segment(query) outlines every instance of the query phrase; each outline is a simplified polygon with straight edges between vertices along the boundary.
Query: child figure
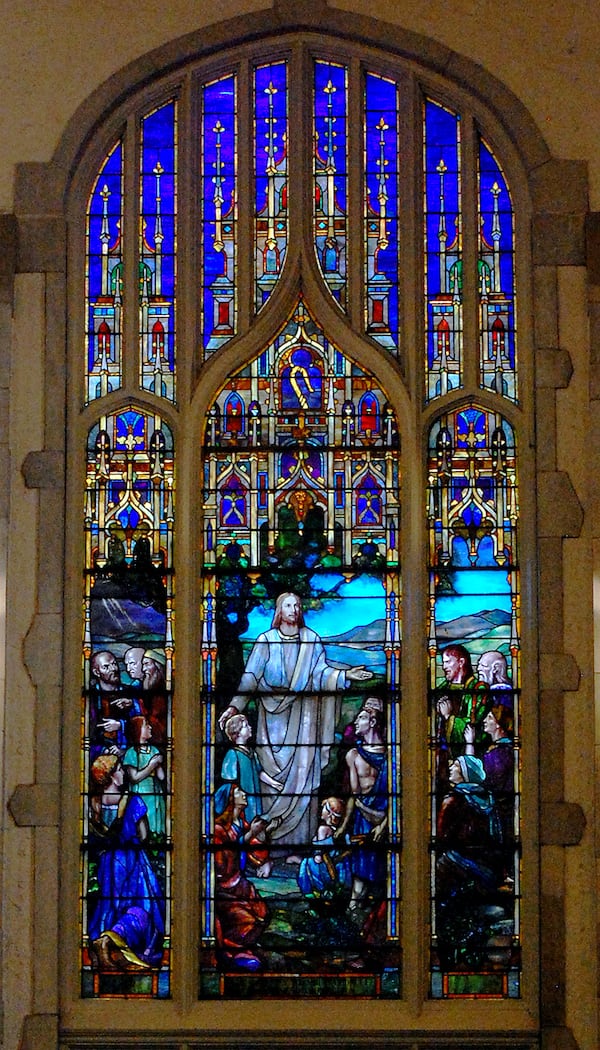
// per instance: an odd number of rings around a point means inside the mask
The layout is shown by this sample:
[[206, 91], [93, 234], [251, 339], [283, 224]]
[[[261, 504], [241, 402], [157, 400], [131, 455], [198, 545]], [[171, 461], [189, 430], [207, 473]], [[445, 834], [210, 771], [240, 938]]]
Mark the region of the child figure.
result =
[[250, 823], [257, 816], [263, 815], [260, 782], [280, 792], [283, 785], [263, 770], [254, 751], [249, 745], [253, 730], [244, 714], [234, 714], [228, 718], [224, 726], [225, 734], [233, 745], [225, 754], [221, 770], [222, 781], [238, 784], [247, 796], [245, 811], [246, 820]]
[[301, 863], [298, 875], [298, 883], [303, 894], [308, 897], [329, 900], [339, 897], [340, 893], [349, 892], [352, 881], [348, 848], [344, 850], [342, 840], [334, 838], [334, 834], [341, 827], [346, 811], [345, 803], [339, 798], [331, 797], [323, 800], [321, 812], [321, 822], [313, 839], [316, 850], [313, 856], [304, 858]]
[[162, 784], [165, 778], [162, 753], [156, 747], [149, 743], [152, 733], [152, 726], [145, 716], [135, 716], [128, 721], [132, 743], [123, 756], [122, 763], [128, 778], [130, 793], [143, 795], [147, 810], [147, 819], [150, 832], [159, 837], [165, 834], [165, 804]]

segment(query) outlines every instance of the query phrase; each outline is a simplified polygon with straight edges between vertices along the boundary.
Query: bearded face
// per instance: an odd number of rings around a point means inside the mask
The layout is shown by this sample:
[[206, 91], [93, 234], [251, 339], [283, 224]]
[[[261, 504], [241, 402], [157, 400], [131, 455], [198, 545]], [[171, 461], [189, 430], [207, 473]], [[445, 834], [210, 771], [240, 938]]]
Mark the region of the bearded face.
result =
[[164, 686], [164, 675], [161, 667], [155, 660], [145, 656], [142, 662], [143, 680], [143, 688], [146, 690], [155, 690]]

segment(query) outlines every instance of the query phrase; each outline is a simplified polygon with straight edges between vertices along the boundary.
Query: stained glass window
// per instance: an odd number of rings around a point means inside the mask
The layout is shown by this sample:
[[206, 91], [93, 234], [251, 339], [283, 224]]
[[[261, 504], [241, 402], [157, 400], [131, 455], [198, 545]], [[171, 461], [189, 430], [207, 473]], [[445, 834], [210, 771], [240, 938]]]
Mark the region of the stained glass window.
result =
[[322, 275], [332, 295], [342, 308], [346, 308], [347, 263], [347, 67], [317, 60], [314, 69], [314, 125], [315, 143], [314, 166], [314, 233], [317, 258]]
[[86, 400], [91, 401], [119, 388], [122, 382], [123, 294], [123, 145], [119, 141], [108, 154], [99, 171], [88, 202], [86, 232]]
[[479, 206], [480, 238], [479, 261], [480, 332], [481, 346], [480, 356], [481, 386], [517, 401], [516, 362], [515, 284], [513, 212], [510, 191], [501, 168], [489, 146], [480, 138], [479, 145]]
[[391, 81], [367, 72], [365, 80], [365, 168], [366, 182], [365, 205], [366, 272], [365, 277], [366, 299], [366, 332], [388, 349], [396, 352], [399, 345], [399, 323], [398, 282], [399, 267], [398, 184], [398, 86]]
[[205, 512], [202, 654], [202, 948], [200, 996], [205, 997], [356, 995], [396, 998], [400, 993], [400, 785], [399, 746], [400, 619], [398, 438], [394, 413], [378, 383], [330, 344], [302, 301], [267, 351], [226, 383], [208, 415], [205, 439]]
[[255, 71], [255, 141], [256, 197], [255, 239], [256, 255], [256, 309], [258, 310], [268, 298], [281, 272], [285, 258], [288, 236], [287, 121], [287, 65], [283, 62], [259, 67]]
[[141, 133], [140, 210], [140, 348], [140, 377], [142, 387], [172, 401], [175, 397], [176, 286], [177, 212], [177, 103], [172, 101], [143, 118]]
[[[199, 998], [402, 998], [401, 861], [422, 849], [413, 830], [401, 854], [401, 637], [402, 637], [400, 419], [406, 444], [403, 538], [422, 632], [407, 640], [413, 669], [426, 649], [419, 686], [404, 692], [402, 723], [412, 728], [427, 694], [428, 736], [420, 730], [412, 756], [416, 770], [430, 764], [412, 796], [418, 824], [429, 821], [429, 961], [417, 959], [431, 999], [516, 998], [521, 994], [521, 657], [516, 446], [521, 408], [517, 408], [515, 205], [498, 153], [472, 113], [427, 95], [416, 121], [410, 71], [356, 51], [310, 53], [310, 43], [291, 40], [287, 49], [233, 56], [228, 66], [195, 67], [186, 82], [173, 79], [140, 112], [127, 112], [122, 137], [93, 169], [85, 225], [85, 404], [80, 433], [86, 442], [84, 643], [81, 711], [81, 985], [83, 998], [171, 996], [174, 427], [196, 446], [201, 473], [177, 478], [185, 506], [200, 505], [185, 538], [202, 571], [189, 577], [190, 603], [200, 611], [200, 695], [193, 666], [178, 715], [188, 727], [199, 722], [200, 768], [185, 787], [200, 809], [200, 842], [193, 843], [200, 906]], [[416, 564], [426, 487], [429, 561]], [[176, 365], [189, 387], [189, 406], [176, 398]], [[177, 215], [197, 233], [183, 245]], [[293, 259], [296, 288], [279, 278]]]
[[86, 561], [84, 604], [82, 732], [82, 993], [84, 997], [119, 996], [166, 997], [170, 993], [171, 777], [173, 628], [173, 445], [170, 429], [160, 417], [133, 406], [104, 418], [90, 431], [87, 449], [87, 487], [84, 514]]
[[463, 363], [463, 270], [461, 172], [461, 123], [457, 114], [431, 100], [427, 100], [424, 109], [424, 223], [425, 241], [424, 248], [425, 270], [426, 397], [430, 400], [462, 385]]
[[203, 89], [202, 132], [202, 285], [201, 303], [203, 344], [206, 353], [212, 353], [227, 343], [237, 331], [237, 297], [236, 292], [237, 268], [237, 207], [236, 190], [237, 168], [237, 78], [231, 75], [205, 85]]
[[518, 513], [514, 434], [507, 420], [473, 404], [443, 415], [430, 432], [429, 453], [430, 618], [429, 639], [430, 683], [431, 855], [431, 993], [434, 998], [483, 997], [519, 997], [520, 952], [519, 757], [519, 600], [517, 535]]

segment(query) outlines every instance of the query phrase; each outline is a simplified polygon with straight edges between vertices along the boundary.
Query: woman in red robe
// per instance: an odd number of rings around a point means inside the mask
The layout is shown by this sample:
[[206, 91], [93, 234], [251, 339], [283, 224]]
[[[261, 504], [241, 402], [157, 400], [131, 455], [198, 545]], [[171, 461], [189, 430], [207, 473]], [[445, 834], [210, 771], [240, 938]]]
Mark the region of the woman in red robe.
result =
[[253, 884], [243, 872], [248, 864], [259, 870], [264, 863], [266, 855], [264, 848], [266, 821], [258, 816], [250, 824], [245, 820], [244, 811], [247, 800], [246, 793], [236, 783], [228, 783], [219, 788], [215, 796], [216, 819], [214, 832], [215, 844], [215, 920], [217, 945], [223, 961], [248, 970], [260, 969], [261, 962], [253, 950], [267, 924], [268, 909]]

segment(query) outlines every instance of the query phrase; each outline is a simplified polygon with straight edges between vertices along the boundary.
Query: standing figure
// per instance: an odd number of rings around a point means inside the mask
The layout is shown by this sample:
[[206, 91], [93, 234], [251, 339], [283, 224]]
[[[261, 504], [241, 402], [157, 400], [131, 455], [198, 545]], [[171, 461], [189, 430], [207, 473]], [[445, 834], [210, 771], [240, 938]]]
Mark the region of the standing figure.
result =
[[476, 678], [468, 650], [463, 645], [448, 645], [442, 653], [442, 663], [445, 679], [439, 687], [436, 705], [438, 720], [438, 774], [440, 779], [447, 784], [449, 764], [462, 751], [464, 729], [468, 723], [476, 726], [476, 749], [482, 750], [483, 738], [482, 722], [487, 709], [487, 685]]
[[145, 650], [142, 660], [142, 683], [145, 712], [152, 726], [152, 736], [155, 744], [162, 745], [166, 742], [167, 734], [167, 707], [165, 673], [166, 663], [166, 657], [164, 651], [157, 649]]
[[148, 719], [142, 716], [135, 716], [130, 719], [129, 732], [132, 743], [123, 756], [122, 762], [130, 785], [129, 789], [131, 794], [143, 795], [147, 808], [147, 817], [150, 832], [159, 837], [165, 834], [165, 804], [163, 788], [165, 777], [162, 753], [149, 742], [152, 735], [152, 727]]
[[370, 892], [376, 898], [385, 886], [386, 872], [386, 853], [379, 846], [387, 829], [387, 817], [388, 797], [386, 746], [383, 737], [383, 717], [380, 711], [363, 707], [356, 716], [355, 725], [357, 739], [355, 747], [349, 751], [346, 759], [350, 776], [351, 795], [348, 802], [346, 818], [337, 833], [338, 838], [351, 823], [351, 842], [353, 846], [351, 861], [352, 879], [352, 890], [349, 908], [355, 910]]
[[245, 811], [246, 819], [251, 822], [254, 817], [262, 815], [261, 782], [267, 784], [276, 791], [281, 791], [283, 786], [280, 782], [269, 776], [261, 767], [254, 750], [250, 745], [252, 729], [244, 714], [235, 714], [228, 719], [224, 727], [225, 734], [233, 745], [224, 756], [221, 769], [221, 780], [238, 783], [247, 796]]
[[97, 874], [99, 892], [98, 899], [89, 919], [88, 932], [92, 956], [100, 970], [127, 970], [148, 969], [159, 965], [162, 957], [165, 928], [165, 909], [164, 896], [149, 858], [143, 847], [148, 837], [147, 808], [140, 795], [124, 794], [124, 770], [118, 755], [102, 754], [94, 761], [91, 768], [91, 828], [100, 851]]
[[[484, 732], [492, 740], [482, 757], [483, 766], [485, 773], [485, 784], [494, 797], [500, 818], [505, 843], [510, 844], [514, 837], [515, 763], [515, 754], [513, 736], [513, 710], [503, 704], [495, 704], [487, 713], [483, 722]], [[474, 727], [466, 726], [464, 734], [466, 755], [474, 755]]]
[[126, 728], [130, 715], [141, 713], [141, 709], [132, 698], [124, 695], [119, 667], [116, 657], [110, 650], [99, 650], [93, 653], [90, 662], [92, 706], [95, 723], [94, 739], [91, 749], [92, 756], [97, 756], [101, 751], [122, 755], [127, 747]]
[[293, 831], [295, 844], [309, 843], [318, 823], [318, 793], [322, 772], [328, 761], [338, 714], [337, 694], [352, 682], [370, 679], [373, 674], [362, 666], [345, 669], [333, 667], [327, 663], [324, 646], [319, 636], [304, 625], [301, 602], [295, 593], [283, 593], [278, 597], [271, 629], [259, 635], [250, 654], [235, 697], [218, 720], [222, 729], [229, 717], [244, 710], [251, 697], [256, 697], [258, 719], [256, 737], [258, 759], [263, 770], [283, 787], [278, 792], [267, 784], [261, 787], [264, 813], [280, 822], [273, 837], [289, 842]]

